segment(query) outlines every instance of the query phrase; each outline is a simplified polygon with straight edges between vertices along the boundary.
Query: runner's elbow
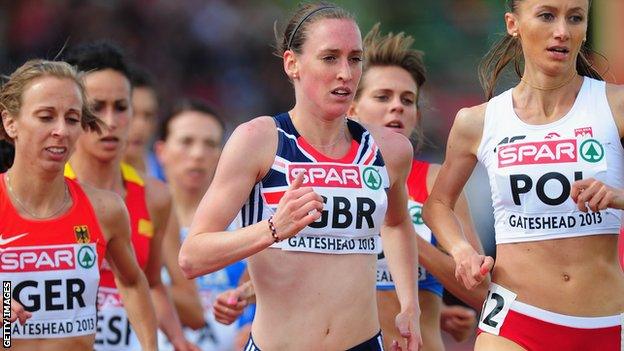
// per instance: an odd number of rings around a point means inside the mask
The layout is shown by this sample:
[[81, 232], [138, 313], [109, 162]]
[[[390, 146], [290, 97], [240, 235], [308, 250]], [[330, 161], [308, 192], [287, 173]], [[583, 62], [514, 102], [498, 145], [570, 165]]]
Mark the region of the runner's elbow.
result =
[[178, 257], [178, 263], [182, 272], [186, 279], [191, 279], [195, 278], [200, 275], [200, 274], [197, 268], [197, 264], [196, 264], [192, 254], [188, 252], [184, 249], [183, 245]]

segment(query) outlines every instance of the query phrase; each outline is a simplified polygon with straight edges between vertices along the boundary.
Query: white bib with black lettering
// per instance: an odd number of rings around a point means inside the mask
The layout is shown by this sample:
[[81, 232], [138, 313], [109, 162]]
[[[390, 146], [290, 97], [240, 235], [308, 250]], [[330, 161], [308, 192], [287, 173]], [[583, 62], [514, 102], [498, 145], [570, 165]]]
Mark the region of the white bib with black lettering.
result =
[[0, 272], [3, 280], [11, 281], [12, 295], [18, 299], [26, 310], [33, 313], [24, 325], [16, 321], [11, 326], [11, 337], [17, 339], [65, 338], [94, 334], [96, 327], [96, 291], [99, 281], [98, 259], [95, 242], [86, 244], [75, 244], [40, 246], [9, 247], [0, 251]]
[[98, 301], [97, 332], [94, 347], [95, 350], [120, 351], [141, 350], [137, 336], [133, 331], [121, 298], [117, 289], [108, 287], [100, 287], [98, 290]]
[[487, 106], [482, 139], [477, 156], [487, 169], [492, 193], [497, 244], [543, 240], [600, 234], [614, 234], [618, 232], [621, 221], [621, 210], [607, 209], [602, 211], [585, 213], [580, 211], [570, 197], [571, 186], [574, 181], [593, 177], [617, 188], [624, 188], [624, 153], [613, 117], [606, 98], [605, 83], [586, 78], [571, 110], [559, 120], [545, 125], [532, 125], [524, 123], [514, 112], [511, 89], [489, 101]]

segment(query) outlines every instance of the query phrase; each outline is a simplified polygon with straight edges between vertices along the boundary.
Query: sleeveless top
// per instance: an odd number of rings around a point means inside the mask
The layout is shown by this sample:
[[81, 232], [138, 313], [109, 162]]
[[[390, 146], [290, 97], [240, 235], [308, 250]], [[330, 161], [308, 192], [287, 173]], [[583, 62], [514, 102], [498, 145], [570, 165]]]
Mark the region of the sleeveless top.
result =
[[617, 188], [624, 187], [624, 152], [606, 95], [605, 83], [586, 77], [570, 111], [561, 119], [545, 125], [532, 125], [524, 123], [514, 112], [511, 89], [492, 99], [487, 104], [482, 138], [478, 151], [478, 159], [487, 168], [492, 194], [497, 244], [567, 238], [589, 235], [616, 234], [620, 227], [622, 211], [614, 209], [584, 213], [580, 211], [570, 197], [571, 184], [577, 180], [593, 177]]
[[[195, 280], [198, 292], [204, 312], [204, 325], [202, 328], [195, 330], [185, 327], [183, 330], [186, 339], [196, 345], [202, 350], [221, 351], [229, 351], [234, 349], [235, 341], [239, 328], [236, 322], [229, 325], [222, 324], [215, 319], [213, 311], [213, 307], [217, 296], [223, 292], [238, 287], [241, 278], [246, 268], [246, 261], [238, 261], [217, 271], [197, 277]], [[158, 332], [159, 351], [173, 351], [175, 347], [169, 342], [163, 332]], [[180, 227], [180, 238], [183, 242], [188, 234], [189, 227]], [[171, 283], [171, 279], [163, 268], [163, 282]], [[230, 225], [228, 231], [234, 226]]]
[[331, 159], [318, 152], [297, 132], [288, 113], [283, 113], [274, 117], [278, 133], [278, 147], [272, 167], [263, 179], [254, 186], [246, 203], [241, 210], [243, 226], [247, 226], [269, 218], [274, 213], [281, 198], [299, 172], [304, 172], [302, 187], [312, 187], [314, 191], [323, 197], [324, 203], [321, 218], [306, 227], [293, 237], [274, 244], [270, 247], [290, 251], [298, 251], [331, 254], [376, 254], [380, 252], [379, 234], [387, 206], [387, 197], [386, 192], [389, 186], [389, 179], [384, 162], [378, 147], [369, 132], [356, 122], [346, 119], [346, 125], [353, 138], [350, 151], [341, 159]]
[[[422, 238], [436, 247], [437, 241], [432, 232], [426, 225], [421, 217], [422, 207], [429, 195], [427, 187], [427, 176], [430, 164], [419, 160], [413, 160], [412, 167], [407, 180], [408, 193], [409, 197], [408, 202], [408, 208], [416, 233]], [[395, 290], [395, 285], [383, 252], [378, 255], [377, 266], [377, 283], [376, 285], [378, 290]], [[420, 291], [426, 290], [442, 297], [443, 293], [443, 285], [430, 273], [422, 266], [418, 265], [418, 282]]]
[[26, 310], [33, 314], [23, 326], [17, 321], [11, 324], [11, 337], [17, 339], [31, 339], [64, 338], [94, 334], [96, 330], [96, 300], [97, 290], [100, 279], [99, 268], [105, 255], [106, 241], [93, 208], [87, 196], [78, 183], [69, 179], [65, 179], [73, 204], [68, 211], [56, 218], [42, 220], [22, 218], [11, 202], [5, 184], [5, 173], [0, 178], [0, 274], [2, 278], [4, 292], [10, 291], [12, 298], [21, 303]]
[[[133, 332], [114, 280], [114, 274], [105, 260], [101, 270], [102, 279], [98, 292], [98, 328], [94, 348], [98, 350], [133, 350], [139, 348], [138, 340]], [[122, 162], [121, 171], [126, 191], [125, 203], [129, 213], [131, 229], [131, 241], [140, 268], [144, 271], [147, 265], [149, 257], [150, 242], [154, 234], [154, 230], [148, 210], [146, 201], [144, 181], [138, 172], [130, 165]], [[76, 178], [75, 174], [67, 163], [66, 168], [66, 176]]]

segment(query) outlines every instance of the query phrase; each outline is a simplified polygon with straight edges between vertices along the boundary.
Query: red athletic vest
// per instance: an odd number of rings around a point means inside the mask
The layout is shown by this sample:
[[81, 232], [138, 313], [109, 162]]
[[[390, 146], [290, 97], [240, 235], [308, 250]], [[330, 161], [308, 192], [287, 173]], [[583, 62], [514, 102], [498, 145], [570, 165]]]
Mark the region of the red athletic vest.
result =
[[106, 242], [91, 203], [78, 183], [69, 179], [65, 179], [73, 204], [68, 211], [56, 218], [47, 220], [26, 219], [19, 214], [11, 202], [5, 184], [5, 174], [0, 174], [0, 275], [3, 282], [10, 281], [11, 296], [22, 304], [26, 310], [32, 312], [32, 316], [24, 326], [13, 322], [11, 329], [12, 337], [18, 339], [30, 339], [70, 337], [94, 334], [96, 330], [96, 298], [100, 276], [99, 271], [105, 254]]
[[[98, 329], [94, 346], [94, 350], [106, 350], [110, 351], [138, 349], [138, 339], [132, 330], [115, 283], [113, 273], [105, 260], [101, 270], [101, 283], [98, 292]], [[144, 271], [147, 265], [149, 255], [150, 243], [154, 231], [147, 207], [144, 181], [136, 170], [128, 164], [122, 163], [121, 170], [126, 192], [125, 203], [129, 212], [131, 228], [131, 240], [139, 266]], [[68, 163], [65, 170], [66, 177], [77, 178]]]

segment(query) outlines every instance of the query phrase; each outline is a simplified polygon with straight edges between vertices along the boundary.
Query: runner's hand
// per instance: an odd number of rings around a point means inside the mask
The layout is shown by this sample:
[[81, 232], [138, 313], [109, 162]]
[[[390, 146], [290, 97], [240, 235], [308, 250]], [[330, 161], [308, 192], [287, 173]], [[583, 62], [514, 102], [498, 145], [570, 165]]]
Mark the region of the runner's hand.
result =
[[577, 205], [579, 209], [584, 212], [588, 212], [588, 209], [594, 212], [610, 208], [624, 209], [624, 190], [614, 188], [605, 184], [602, 182], [593, 178], [589, 178], [577, 181], [572, 184], [570, 195], [572, 199]]
[[449, 306], [443, 305], [441, 312], [441, 316], [440, 323], [441, 329], [445, 331], [451, 335], [455, 341], [460, 342], [464, 341], [474, 332], [477, 321], [475, 311], [469, 308], [457, 305]]
[[323, 208], [323, 200], [321, 196], [313, 191], [312, 187], [301, 187], [304, 176], [304, 172], [299, 172], [290, 187], [284, 194], [279, 203], [275, 214], [273, 217], [273, 222], [278, 236], [281, 240], [286, 239], [295, 235], [304, 228], [321, 217], [321, 212]]
[[494, 260], [492, 257], [478, 254], [471, 245], [467, 243], [450, 252], [456, 264], [455, 271], [455, 276], [458, 281], [463, 283], [466, 288], [470, 290], [481, 283], [485, 278], [492, 268], [494, 264]]
[[26, 320], [32, 317], [32, 313], [25, 310], [23, 306], [18, 302], [12, 298], [11, 299], [11, 310], [10, 321], [11, 323], [19, 319], [19, 323], [23, 326], [26, 322]]
[[250, 280], [235, 289], [230, 289], [218, 295], [213, 306], [213, 312], [216, 320], [222, 324], [229, 325], [238, 319], [243, 313], [245, 307], [249, 305], [255, 296], [253, 293], [253, 289]]
[[[422, 346], [422, 340], [420, 332], [419, 315], [420, 314], [413, 311], [409, 311], [402, 311], [396, 316], [395, 321], [396, 328], [398, 329], [400, 334], [404, 339], [404, 341], [407, 346], [405, 351], [418, 351]], [[399, 346], [399, 341], [393, 340], [391, 348], [391, 351], [403, 351], [403, 347]]]

